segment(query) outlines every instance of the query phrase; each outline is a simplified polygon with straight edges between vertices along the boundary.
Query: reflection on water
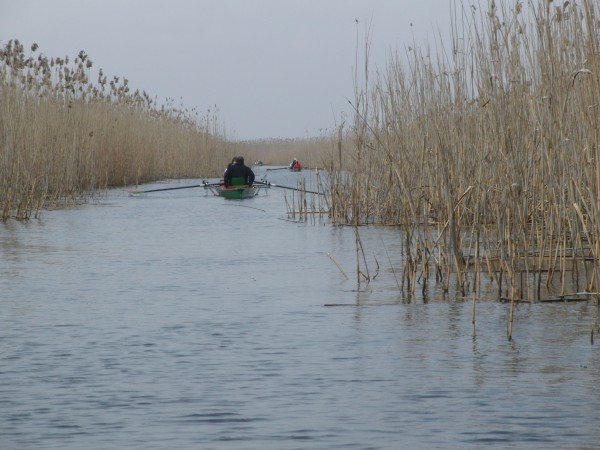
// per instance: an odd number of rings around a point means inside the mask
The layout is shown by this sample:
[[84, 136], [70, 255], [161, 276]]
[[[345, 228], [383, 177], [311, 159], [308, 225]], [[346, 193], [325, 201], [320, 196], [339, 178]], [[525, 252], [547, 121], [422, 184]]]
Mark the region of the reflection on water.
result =
[[[266, 195], [242, 202], [207, 196], [202, 189], [159, 192], [137, 199], [116, 190], [96, 205], [44, 213], [41, 220], [0, 226], [0, 270], [2, 281], [0, 315], [0, 447], [10, 449], [67, 448], [222, 448], [266, 449], [343, 448], [479, 448], [489, 445], [502, 448], [598, 448], [600, 433], [597, 422], [600, 357], [598, 346], [590, 344], [590, 330], [598, 324], [598, 307], [586, 303], [518, 305], [511, 343], [506, 338], [508, 305], [492, 302], [477, 303], [477, 335], [472, 337], [471, 304], [432, 291], [430, 303], [407, 304], [399, 294], [392, 269], [401, 244], [394, 230], [361, 228], [364, 249], [376, 255], [381, 266], [376, 280], [356, 293], [354, 236], [352, 230], [286, 221], [284, 191], [271, 188]], [[306, 174], [269, 174], [272, 180], [294, 186], [294, 177]], [[332, 255], [347, 275], [346, 279], [327, 254]]]

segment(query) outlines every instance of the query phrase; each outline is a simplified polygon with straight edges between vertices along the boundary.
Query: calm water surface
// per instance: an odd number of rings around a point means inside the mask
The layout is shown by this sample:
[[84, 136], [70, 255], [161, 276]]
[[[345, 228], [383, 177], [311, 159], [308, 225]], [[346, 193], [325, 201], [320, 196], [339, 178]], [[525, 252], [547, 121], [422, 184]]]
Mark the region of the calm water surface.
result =
[[[511, 343], [506, 338], [507, 305], [481, 301], [477, 306], [477, 335], [472, 337], [471, 304], [449, 298], [408, 305], [398, 293], [391, 265], [398, 266], [400, 239], [394, 229], [362, 229], [361, 234], [370, 262], [376, 258], [380, 267], [375, 281], [356, 292], [354, 231], [286, 220], [285, 198], [294, 192], [273, 188], [265, 194], [247, 201], [230, 201], [206, 195], [202, 188], [160, 192], [130, 198], [124, 190], [116, 190], [97, 203], [63, 211], [45, 211], [40, 220], [0, 225], [0, 449], [171, 449], [279, 449], [514, 448], [600, 448], [600, 349], [590, 343], [590, 330], [598, 325], [598, 307], [587, 303], [519, 305]], [[271, 172], [269, 179], [293, 187], [299, 174]], [[169, 187], [197, 183], [198, 179], [166, 183]]]

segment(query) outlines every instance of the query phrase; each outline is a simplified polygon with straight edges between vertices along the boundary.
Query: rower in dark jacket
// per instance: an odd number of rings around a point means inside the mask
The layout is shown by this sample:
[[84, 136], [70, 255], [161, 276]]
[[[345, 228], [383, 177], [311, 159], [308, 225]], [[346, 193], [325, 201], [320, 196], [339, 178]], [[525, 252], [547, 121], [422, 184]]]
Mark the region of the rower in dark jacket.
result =
[[244, 159], [241, 155], [233, 158], [232, 164], [226, 169], [224, 176], [224, 183], [226, 187], [232, 186], [232, 178], [243, 177], [245, 181], [244, 184], [250, 186], [254, 183], [255, 176], [254, 172], [248, 167], [244, 165]]

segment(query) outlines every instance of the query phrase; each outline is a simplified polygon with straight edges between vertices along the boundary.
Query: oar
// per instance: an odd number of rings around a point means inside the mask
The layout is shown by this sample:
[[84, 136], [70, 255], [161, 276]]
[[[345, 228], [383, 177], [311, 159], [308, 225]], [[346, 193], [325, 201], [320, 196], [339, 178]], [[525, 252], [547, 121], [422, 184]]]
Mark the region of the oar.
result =
[[164, 188], [145, 190], [128, 190], [129, 193], [133, 195], [152, 192], [165, 191], [183, 189], [202, 187], [206, 186], [206, 184], [202, 184], [204, 185], [193, 185], [176, 187], [168, 188]]
[[268, 171], [277, 170], [289, 169], [291, 167], [287, 166], [284, 166], [286, 167], [274, 168], [269, 168], [265, 169]]
[[320, 195], [325, 195], [325, 193], [321, 192], [314, 191], [297, 188], [286, 186], [281, 185], [269, 182], [255, 181], [254, 185], [255, 184], [259, 184], [270, 187], [271, 186], [280, 187], [278, 188], [293, 190], [302, 192], [315, 194]]

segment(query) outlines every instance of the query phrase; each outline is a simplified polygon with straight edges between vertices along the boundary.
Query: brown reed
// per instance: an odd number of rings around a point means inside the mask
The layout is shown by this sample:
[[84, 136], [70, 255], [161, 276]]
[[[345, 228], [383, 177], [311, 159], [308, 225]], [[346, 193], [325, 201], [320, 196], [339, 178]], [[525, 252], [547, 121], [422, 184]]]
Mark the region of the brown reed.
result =
[[386, 68], [373, 76], [366, 62], [365, 86], [356, 90], [354, 125], [344, 136], [344, 168], [331, 164], [329, 213], [333, 223], [338, 225], [393, 224], [405, 226], [402, 289], [413, 295], [418, 284], [427, 284], [430, 264], [434, 264], [436, 279], [447, 290], [452, 282], [464, 297], [481, 289], [480, 277], [485, 271], [497, 286], [497, 298], [511, 300], [511, 318], [516, 301], [539, 301], [544, 294], [568, 298], [568, 287], [584, 276], [588, 295], [598, 293], [600, 236], [600, 42], [598, 5], [592, 0], [560, 3], [532, 0], [525, 5], [518, 1], [512, 9], [502, 2], [490, 2], [487, 9], [479, 6], [461, 9], [454, 4], [449, 45], [411, 45], [404, 54], [393, 53]]
[[177, 108], [170, 98], [161, 106], [144, 91], [130, 91], [129, 81], [121, 77], [108, 78], [100, 69], [96, 83], [91, 81], [93, 62], [83, 50], [70, 62], [69, 57], [49, 58], [39, 51], [38, 44], [33, 44], [28, 52], [19, 40], [10, 40], [0, 51], [0, 219], [4, 221], [11, 217], [26, 219], [37, 215], [43, 206], [79, 201], [106, 188], [139, 183], [166, 178], [196, 177], [217, 174], [222, 170], [222, 154], [233, 154], [218, 119], [218, 111], [214, 108], [201, 115], [196, 111]]
[[320, 135], [315, 137], [299, 138], [295, 139], [291, 138], [287, 139], [279, 138], [234, 141], [231, 143], [236, 149], [237, 154], [246, 154], [253, 155], [254, 159], [259, 160], [268, 165], [288, 165], [294, 159], [298, 159], [305, 168], [324, 168], [335, 152], [338, 144], [337, 141], [336, 133], [323, 129]]
[[285, 192], [284, 197], [287, 212], [287, 216], [289, 220], [308, 223], [310, 221], [314, 226], [317, 222], [324, 224], [327, 213], [327, 200], [325, 196], [326, 188], [324, 184], [319, 171], [317, 169], [316, 174], [316, 191], [311, 190], [307, 191], [306, 182], [306, 178], [298, 178], [296, 186]]

